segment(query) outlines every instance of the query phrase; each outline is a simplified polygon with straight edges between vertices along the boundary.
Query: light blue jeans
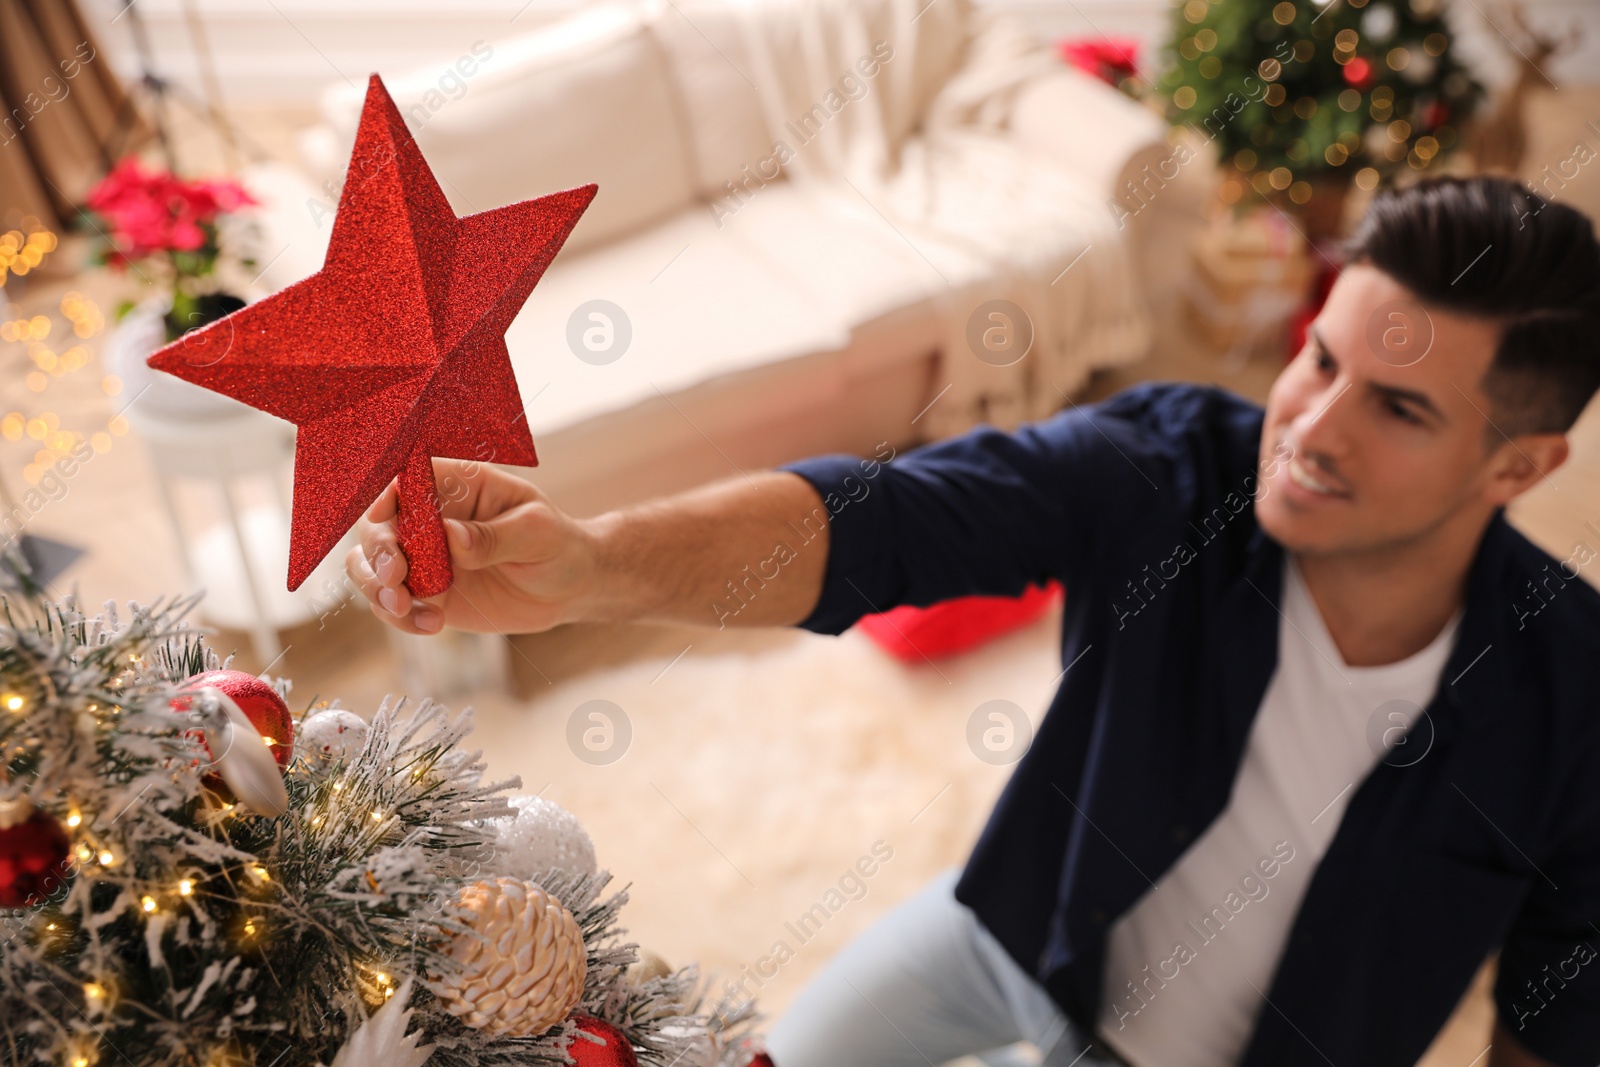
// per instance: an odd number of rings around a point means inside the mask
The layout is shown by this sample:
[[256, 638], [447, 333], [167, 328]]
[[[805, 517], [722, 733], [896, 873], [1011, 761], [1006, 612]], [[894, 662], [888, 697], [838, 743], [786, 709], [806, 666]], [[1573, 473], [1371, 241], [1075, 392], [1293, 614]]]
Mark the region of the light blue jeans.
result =
[[[953, 892], [958, 874], [952, 870], [936, 879], [917, 896], [896, 908], [840, 952], [801, 992], [770, 1033], [767, 1044], [776, 1067], [932, 1067], [973, 1054], [994, 1067], [1041, 1062], [1048, 1067], [1117, 1067], [1119, 1062], [1102, 1046], [1094, 1047], [1059, 1010], [1036, 980], [1017, 965], [968, 908], [956, 901]], [[1042, 1059], [1010, 1048], [1024, 1042], [1036, 1048]]]

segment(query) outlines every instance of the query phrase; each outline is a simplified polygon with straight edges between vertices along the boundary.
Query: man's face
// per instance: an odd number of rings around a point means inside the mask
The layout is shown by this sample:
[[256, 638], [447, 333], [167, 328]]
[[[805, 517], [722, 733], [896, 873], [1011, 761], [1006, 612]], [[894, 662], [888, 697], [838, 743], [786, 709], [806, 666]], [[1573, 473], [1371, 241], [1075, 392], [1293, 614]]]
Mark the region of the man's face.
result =
[[1394, 280], [1371, 266], [1358, 265], [1343, 272], [1308, 335], [1306, 346], [1281, 373], [1269, 396], [1261, 444], [1257, 515], [1266, 532], [1290, 551], [1307, 554], [1337, 554], [1381, 550], [1418, 542], [1453, 521], [1481, 523], [1498, 503], [1491, 475], [1499, 450], [1486, 440], [1492, 406], [1480, 387], [1498, 341], [1493, 323], [1423, 306]]

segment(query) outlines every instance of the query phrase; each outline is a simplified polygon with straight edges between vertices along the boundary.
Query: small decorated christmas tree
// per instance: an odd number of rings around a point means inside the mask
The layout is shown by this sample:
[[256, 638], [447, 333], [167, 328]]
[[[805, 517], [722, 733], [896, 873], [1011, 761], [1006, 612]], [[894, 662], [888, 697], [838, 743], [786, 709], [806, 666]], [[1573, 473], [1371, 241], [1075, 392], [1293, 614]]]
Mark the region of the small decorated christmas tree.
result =
[[1398, 171], [1432, 169], [1459, 142], [1461, 125], [1479, 101], [1483, 90], [1457, 59], [1442, 0], [1338, 0], [1304, 3], [1276, 0], [1190, 0], [1177, 4], [1170, 50], [1172, 63], [1159, 80], [1172, 122], [1188, 125], [1216, 144], [1221, 160], [1235, 172], [1224, 185], [1224, 199], [1240, 201], [1246, 182], [1267, 198], [1302, 206], [1312, 199], [1314, 186], [1372, 188]]
[[384, 707], [370, 721], [325, 704], [291, 716], [279, 686], [230, 669], [181, 623], [185, 601], [88, 617], [74, 605], [27, 592], [0, 600], [0, 1063], [309, 1067], [471, 1067], [569, 1063], [744, 1067], [754, 1055], [742, 1013], [700, 1012], [696, 970], [641, 969], [616, 923], [626, 892], [604, 895], [610, 875], [596, 868], [592, 843], [574, 818], [546, 800], [506, 797], [517, 781], [485, 784], [480, 754], [462, 749], [471, 713], [453, 719], [432, 702]]

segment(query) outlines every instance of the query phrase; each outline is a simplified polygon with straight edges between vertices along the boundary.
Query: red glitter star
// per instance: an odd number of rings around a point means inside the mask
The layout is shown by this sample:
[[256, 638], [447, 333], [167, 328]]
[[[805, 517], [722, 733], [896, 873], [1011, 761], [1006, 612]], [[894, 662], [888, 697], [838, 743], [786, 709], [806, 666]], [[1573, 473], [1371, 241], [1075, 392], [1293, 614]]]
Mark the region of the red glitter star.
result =
[[297, 431], [288, 589], [297, 589], [391, 481], [399, 477], [398, 536], [409, 563], [407, 585], [420, 598], [448, 590], [453, 577], [429, 457], [536, 466], [536, 456], [503, 334], [597, 191], [593, 184], [457, 219], [380, 78], [372, 75], [324, 266], [317, 274], [185, 336], [149, 357], [149, 365], [295, 423]]

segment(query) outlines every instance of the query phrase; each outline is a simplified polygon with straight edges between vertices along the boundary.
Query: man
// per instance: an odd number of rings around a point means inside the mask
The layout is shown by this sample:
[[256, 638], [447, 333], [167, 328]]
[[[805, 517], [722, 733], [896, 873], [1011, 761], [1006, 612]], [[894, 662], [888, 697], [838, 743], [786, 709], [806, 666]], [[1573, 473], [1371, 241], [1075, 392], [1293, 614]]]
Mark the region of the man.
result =
[[1594, 1067], [1600, 1051], [1600, 598], [1578, 573], [1595, 558], [1600, 535], [1558, 562], [1509, 528], [1501, 509], [1563, 464], [1568, 430], [1600, 382], [1600, 249], [1588, 219], [1501, 179], [1435, 181], [1378, 198], [1353, 239], [1349, 261], [1301, 352], [1276, 381], [1265, 411], [1216, 389], [1150, 384], [1005, 435], [987, 428], [883, 462], [828, 456], [587, 521], [572, 521], [512, 476], [440, 464], [457, 585], [427, 604], [410, 598], [392, 528], [393, 494], [376, 504], [347, 565], [386, 622], [413, 633], [455, 627], [527, 632], [582, 618], [705, 621], [749, 562], [777, 558], [733, 621], [840, 632], [869, 612], [1060, 579], [1065, 586], [1061, 688], [959, 879], [940, 880], [831, 962], [771, 1034], [779, 1067], [930, 1064], [1028, 1039], [1053, 1063], [1183, 1067], [1414, 1064], [1490, 954], [1498, 953], [1493, 1067]]

